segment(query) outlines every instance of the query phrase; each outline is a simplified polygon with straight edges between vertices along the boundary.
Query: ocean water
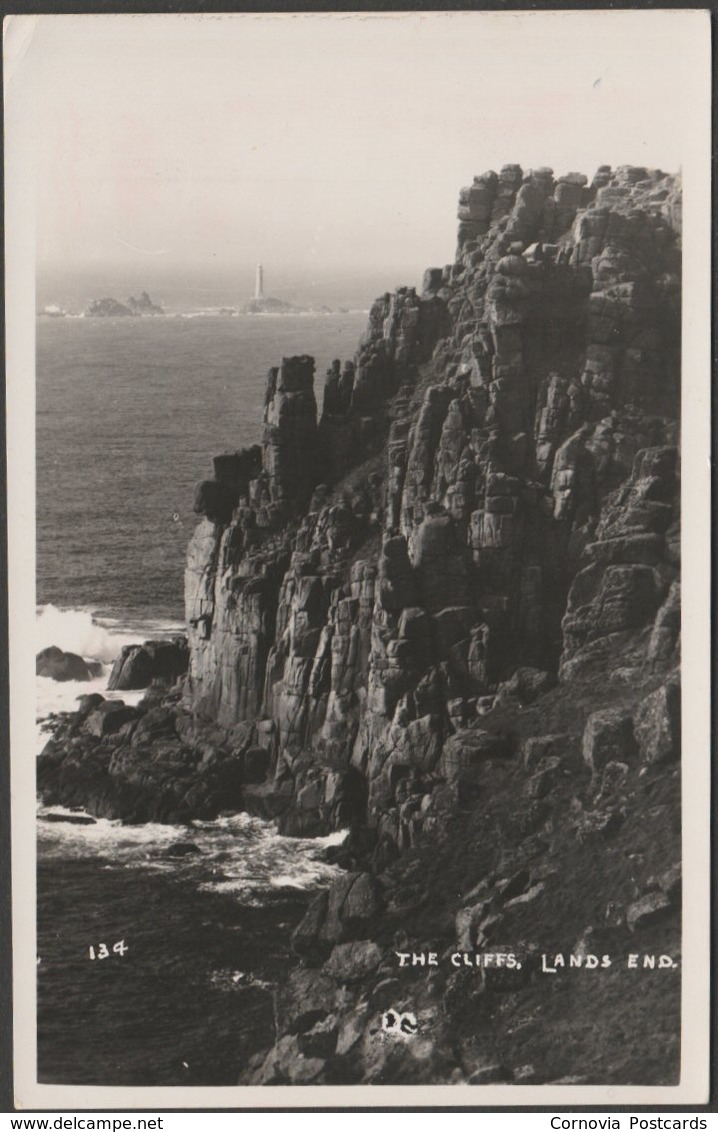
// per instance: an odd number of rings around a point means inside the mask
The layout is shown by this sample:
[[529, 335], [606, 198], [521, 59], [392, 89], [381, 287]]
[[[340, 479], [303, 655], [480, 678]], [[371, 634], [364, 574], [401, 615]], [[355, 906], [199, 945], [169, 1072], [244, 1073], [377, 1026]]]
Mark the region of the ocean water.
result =
[[[210, 475], [213, 454], [260, 441], [266, 372], [285, 355], [308, 352], [316, 357], [319, 400], [326, 366], [335, 358], [351, 358], [367, 321], [365, 310], [320, 316], [225, 317], [186, 311], [184, 315], [154, 319], [37, 319], [37, 650], [52, 644], [102, 663], [102, 673], [87, 684], [37, 679], [37, 748], [45, 745], [48, 714], [71, 709], [78, 695], [105, 690], [110, 664], [123, 645], [181, 630], [185, 549], [197, 520], [191, 508], [195, 482]], [[41, 1081], [72, 1084], [234, 1084], [245, 1059], [274, 1039], [274, 988], [293, 961], [289, 937], [313, 891], [334, 873], [321, 859], [322, 843], [281, 839], [272, 827], [243, 814], [185, 828], [158, 826], [128, 827], [104, 820], [85, 825], [50, 819], [41, 807], [38, 816], [38, 1056]], [[197, 850], [186, 857], [168, 858], [165, 850], [177, 841], [191, 841]], [[136, 702], [142, 693], [121, 693], [125, 702]], [[124, 941], [124, 955], [111, 950]], [[110, 954], [98, 958], [102, 942]]]
[[367, 321], [365, 312], [319, 316], [177, 317], [134, 319], [37, 319], [37, 601], [42, 605], [82, 609], [113, 619], [182, 619], [182, 578], [187, 544], [197, 520], [192, 509], [194, 485], [211, 474], [213, 455], [260, 441], [267, 370], [285, 355], [308, 352], [318, 362], [315, 386], [320, 403], [325, 369], [334, 358], [351, 358]]
[[[59, 809], [40, 810], [38, 825], [38, 1078], [45, 1083], [116, 1085], [233, 1085], [248, 1057], [274, 1040], [275, 986], [296, 962], [290, 950], [290, 934], [317, 885], [328, 880], [335, 871], [319, 859], [323, 848], [343, 835], [309, 842], [279, 838], [269, 826], [245, 815], [178, 828], [159, 825], [127, 827], [104, 819], [87, 826], [47, 820]], [[176, 842], [192, 843], [196, 852], [174, 860], [162, 855]]]

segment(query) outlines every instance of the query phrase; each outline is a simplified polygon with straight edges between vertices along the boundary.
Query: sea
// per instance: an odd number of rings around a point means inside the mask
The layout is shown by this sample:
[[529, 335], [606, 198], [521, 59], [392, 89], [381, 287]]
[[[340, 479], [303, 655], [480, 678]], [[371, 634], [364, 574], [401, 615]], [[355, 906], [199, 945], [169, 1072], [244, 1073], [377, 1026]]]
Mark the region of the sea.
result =
[[[82, 318], [71, 284], [45, 289], [42, 303], [68, 311], [68, 316], [36, 318], [37, 650], [52, 644], [102, 663], [101, 675], [84, 684], [37, 679], [37, 750], [43, 749], [50, 714], [71, 709], [78, 695], [97, 690], [104, 694], [112, 661], [123, 645], [183, 630], [183, 571], [187, 544], [197, 521], [192, 509], [194, 485], [211, 474], [211, 456], [260, 441], [266, 371], [287, 355], [304, 352], [315, 356], [319, 403], [325, 370], [333, 359], [353, 357], [375, 291], [359, 288], [329, 313], [245, 316], [220, 313], [228, 297], [209, 284], [172, 294], [151, 294], [167, 310], [164, 318]], [[281, 838], [272, 826], [242, 813], [178, 827], [125, 824], [38, 805], [38, 1073], [44, 1083], [112, 1085], [234, 1085], [247, 1058], [275, 1039], [277, 985], [293, 962], [289, 936], [314, 892], [336, 873], [324, 858], [327, 844], [341, 843], [343, 832], [316, 841]], [[93, 291], [121, 299], [144, 288], [136, 284]], [[191, 843], [194, 850], [178, 857], [176, 843]], [[137, 702], [142, 693], [121, 693], [125, 702]]]

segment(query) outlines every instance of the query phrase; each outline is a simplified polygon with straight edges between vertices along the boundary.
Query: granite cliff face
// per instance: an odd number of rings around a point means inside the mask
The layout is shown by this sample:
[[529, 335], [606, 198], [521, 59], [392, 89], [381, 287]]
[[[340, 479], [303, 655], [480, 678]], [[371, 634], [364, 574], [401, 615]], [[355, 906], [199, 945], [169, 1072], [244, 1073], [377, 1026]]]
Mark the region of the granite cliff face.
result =
[[[680, 342], [680, 190], [675, 178], [641, 169], [598, 170], [595, 179], [508, 167], [482, 176], [460, 194], [458, 248], [454, 265], [426, 272], [421, 295], [405, 287], [373, 304], [367, 331], [353, 361], [330, 367], [318, 420], [311, 357], [285, 359], [268, 377], [263, 446], [215, 458], [215, 476], [198, 487], [195, 509], [204, 516], [189, 549], [185, 601], [190, 629], [189, 706], [270, 752], [272, 777], [263, 787], [290, 832], [318, 832], [344, 820], [336, 792], [342, 782], [377, 830], [396, 844], [409, 844], [431, 819], [436, 791], [463, 785], [490, 750], [473, 753], [457, 739], [467, 728], [475, 738], [482, 719], [509, 696], [533, 698], [556, 681], [588, 674], [678, 605], [677, 438]], [[675, 640], [663, 635], [662, 659], [670, 659]]]
[[[309, 836], [347, 827], [350, 836], [334, 856], [347, 871], [312, 903], [292, 936], [298, 964], [277, 996], [278, 1042], [243, 1069], [243, 1082], [673, 1083], [678, 1072], [680, 981], [679, 401], [680, 397], [680, 184], [676, 177], [633, 167], [564, 176], [510, 165], [475, 178], [460, 194], [458, 244], [453, 264], [426, 271], [421, 292], [404, 287], [375, 301], [355, 357], [329, 368], [319, 413], [312, 357], [285, 358], [268, 376], [262, 445], [215, 457], [213, 476], [197, 486], [195, 509], [202, 517], [190, 545], [185, 578], [190, 664], [181, 688], [123, 719], [90, 704], [40, 760], [40, 786], [49, 800], [86, 801], [89, 766], [94, 812], [177, 821], [238, 806], [277, 821], [281, 833]], [[542, 954], [586, 957], [612, 955], [611, 971], [542, 975]], [[668, 954], [676, 966], [633, 978], [625, 969], [627, 952]], [[381, 1024], [389, 1008], [414, 1014], [419, 1032], [402, 1041]], [[514, 955], [508, 970], [481, 963], [483, 953]], [[566, 1040], [546, 1043], [552, 1026]]]
[[[680, 1024], [679, 579], [680, 186], [676, 178], [640, 168], [599, 169], [594, 178], [507, 166], [461, 190], [456, 262], [425, 273], [421, 295], [405, 287], [376, 301], [355, 359], [330, 367], [317, 421], [310, 358], [287, 359], [269, 377], [262, 449], [219, 458], [196, 500], [202, 520], [190, 548], [185, 582], [191, 646], [186, 698], [193, 713], [219, 721], [246, 752], [262, 753], [265, 780], [243, 786], [243, 803], [293, 834], [351, 828], [338, 860], [350, 871], [313, 902], [293, 938], [301, 962], [278, 996], [279, 1041], [242, 1071], [242, 1082], [668, 1083], [677, 1079]], [[628, 953], [670, 955], [671, 970], [626, 983]], [[386, 1020], [408, 1011], [418, 1030], [410, 1040], [397, 1039]], [[562, 962], [603, 964], [599, 980], [587, 969], [562, 982]], [[510, 970], [484, 954], [513, 956]]]

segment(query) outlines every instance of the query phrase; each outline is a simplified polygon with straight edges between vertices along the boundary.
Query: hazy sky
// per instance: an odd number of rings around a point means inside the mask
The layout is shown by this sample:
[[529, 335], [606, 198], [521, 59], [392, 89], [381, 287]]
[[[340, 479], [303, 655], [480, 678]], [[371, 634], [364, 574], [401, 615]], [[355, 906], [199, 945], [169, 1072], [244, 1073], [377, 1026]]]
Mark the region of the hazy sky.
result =
[[512, 162], [593, 173], [598, 164], [632, 163], [677, 170], [696, 99], [704, 98], [710, 32], [705, 13], [640, 11], [613, 12], [489, 13], [167, 16], [106, 15], [14, 17], [6, 31], [9, 93], [21, 101], [36, 136], [38, 259], [47, 265], [212, 263], [225, 267], [262, 261], [295, 270], [441, 264], [454, 256], [457, 190], [477, 173]]

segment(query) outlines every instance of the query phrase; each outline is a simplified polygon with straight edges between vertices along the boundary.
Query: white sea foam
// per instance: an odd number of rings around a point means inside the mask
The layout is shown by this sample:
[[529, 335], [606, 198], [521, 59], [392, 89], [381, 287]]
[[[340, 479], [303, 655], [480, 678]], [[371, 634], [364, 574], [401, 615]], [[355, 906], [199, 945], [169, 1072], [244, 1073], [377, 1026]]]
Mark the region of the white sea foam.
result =
[[[106, 861], [106, 867], [143, 867], [158, 872], [182, 873], [191, 876], [201, 889], [234, 894], [245, 902], [261, 904], [263, 895], [283, 889], [309, 890], [330, 880], [338, 870], [320, 859], [322, 849], [343, 842], [345, 830], [315, 840], [280, 837], [272, 825], [244, 813], [181, 827], [155, 823], [128, 826], [118, 820], [96, 819], [93, 824], [42, 820], [48, 813], [71, 816], [73, 812], [59, 806], [38, 809], [38, 832], [40, 851], [43, 855], [84, 859], [94, 857]], [[135, 705], [146, 692], [108, 692], [106, 685], [112, 661], [124, 645], [182, 631], [179, 625], [157, 620], [132, 621], [107, 617], [96, 618], [87, 610], [62, 610], [48, 604], [37, 611], [37, 649], [53, 645], [103, 664], [102, 674], [87, 682], [57, 682], [48, 678], [37, 677], [37, 752], [48, 742], [43, 722], [50, 713], [73, 711], [78, 697], [94, 692]], [[180, 856], [166, 856], [166, 850], [175, 843], [191, 841], [201, 852]]]
[[[157, 872], [181, 873], [193, 877], [202, 890], [236, 895], [251, 903], [262, 903], [262, 895], [280, 888], [311, 889], [322, 883], [328, 883], [337, 873], [337, 868], [320, 859], [323, 847], [341, 843], [347, 834], [344, 830], [319, 839], [295, 839], [279, 836], [272, 825], [244, 813], [205, 822], [196, 821], [184, 827], [152, 823], [125, 825], [118, 821], [99, 818], [92, 825], [42, 820], [49, 814], [72, 816], [72, 812], [60, 806], [39, 808], [38, 834], [41, 855], [84, 859], [92, 857], [105, 859], [110, 867], [142, 867]], [[191, 841], [200, 852], [169, 858], [165, 853], [174, 843]]]
[[38, 834], [41, 845], [46, 854], [51, 855], [55, 849], [64, 857], [76, 858], [99, 857], [109, 857], [113, 863], [121, 864], [140, 863], [146, 861], [150, 853], [160, 851], [172, 843], [186, 838], [186, 831], [173, 826], [154, 823], [139, 825], [125, 825], [121, 821], [98, 818], [91, 824], [73, 824], [69, 821], [49, 822], [42, 820], [48, 814], [72, 817], [74, 812], [62, 806], [41, 806], [38, 810]]
[[144, 695], [144, 691], [108, 692], [106, 685], [112, 663], [124, 645], [140, 643], [148, 639], [176, 634], [183, 631], [183, 627], [175, 623], [154, 619], [136, 620], [107, 617], [97, 618], [87, 609], [63, 609], [50, 604], [38, 608], [36, 620], [36, 652], [53, 645], [67, 652], [75, 653], [90, 661], [99, 661], [102, 665], [102, 672], [91, 680], [58, 682], [50, 678], [36, 677], [36, 726], [37, 752], [41, 751], [48, 739], [43, 723], [50, 714], [75, 710], [78, 697], [97, 692], [109, 699], [122, 699], [126, 704], [136, 705]]
[[139, 643], [145, 639], [183, 631], [178, 624], [153, 619], [133, 621], [111, 617], [97, 618], [88, 609], [61, 609], [48, 603], [38, 609], [36, 621], [36, 651], [53, 645], [65, 651], [76, 653], [88, 660], [97, 660], [107, 665], [114, 660], [124, 645]]
[[49, 604], [40, 608], [36, 621], [36, 647], [37, 651], [53, 645], [63, 650], [78, 654], [86, 659], [98, 660], [105, 664], [113, 661], [124, 644], [132, 642], [119, 632], [114, 633], [94, 619], [90, 611], [75, 609], [60, 609], [53, 605]]

